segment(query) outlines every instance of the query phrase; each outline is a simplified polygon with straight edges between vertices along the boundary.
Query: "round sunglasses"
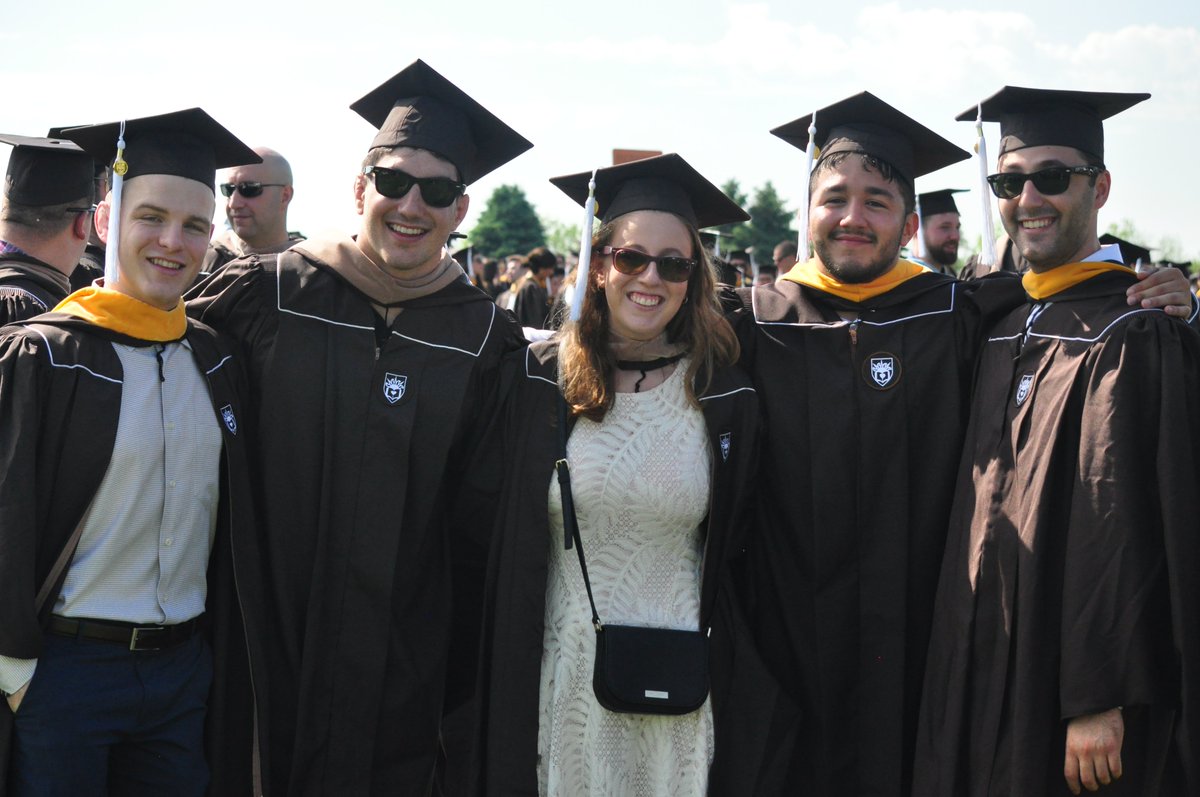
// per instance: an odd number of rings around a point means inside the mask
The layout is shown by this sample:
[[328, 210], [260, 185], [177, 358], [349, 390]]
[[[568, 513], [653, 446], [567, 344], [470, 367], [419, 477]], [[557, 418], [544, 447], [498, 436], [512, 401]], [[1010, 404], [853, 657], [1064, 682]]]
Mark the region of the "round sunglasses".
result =
[[1104, 170], [1100, 166], [1060, 166], [1042, 169], [1030, 174], [1015, 172], [998, 173], [988, 176], [987, 180], [994, 194], [1000, 199], [1013, 199], [1021, 194], [1026, 181], [1032, 181], [1036, 190], [1043, 195], [1056, 195], [1064, 193], [1068, 189], [1072, 175], [1086, 175], [1093, 178]]
[[697, 264], [697, 260], [676, 256], [655, 256], [633, 249], [605, 246], [601, 251], [602, 256], [612, 255], [613, 265], [619, 273], [630, 275], [637, 275], [644, 271], [653, 260], [657, 265], [658, 275], [665, 281], [678, 283], [687, 281]]
[[401, 170], [375, 166], [365, 166], [362, 173], [373, 178], [376, 190], [386, 198], [397, 199], [404, 197], [414, 185], [418, 186], [423, 200], [429, 207], [442, 208], [450, 206], [465, 190], [465, 184], [445, 177], [429, 177], [421, 178], [415, 177]]
[[278, 184], [264, 183], [256, 181], [246, 181], [237, 183], [224, 183], [219, 186], [222, 195], [228, 198], [232, 196], [235, 191], [246, 198], [253, 198], [261, 195], [265, 187], [282, 187], [286, 184]]

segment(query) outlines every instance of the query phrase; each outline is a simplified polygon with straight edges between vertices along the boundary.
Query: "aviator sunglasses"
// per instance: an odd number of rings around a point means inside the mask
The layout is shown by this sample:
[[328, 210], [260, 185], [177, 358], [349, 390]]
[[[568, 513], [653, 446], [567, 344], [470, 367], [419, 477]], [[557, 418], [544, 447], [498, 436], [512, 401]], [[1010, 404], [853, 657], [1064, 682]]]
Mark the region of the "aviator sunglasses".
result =
[[1087, 175], [1093, 178], [1104, 169], [1097, 166], [1060, 166], [1042, 169], [1031, 174], [1012, 172], [994, 174], [987, 177], [988, 182], [994, 194], [1000, 199], [1013, 199], [1020, 195], [1027, 180], [1032, 181], [1037, 191], [1045, 196], [1063, 194], [1069, 187], [1071, 177], [1076, 174]]
[[375, 166], [365, 166], [362, 173], [373, 178], [377, 192], [387, 198], [396, 199], [404, 197], [414, 185], [418, 186], [423, 200], [429, 207], [442, 208], [450, 206], [465, 190], [465, 184], [445, 177], [435, 177], [417, 178], [401, 170]]
[[224, 183], [219, 186], [222, 195], [228, 198], [236, 191], [246, 198], [253, 198], [261, 195], [264, 187], [281, 187], [286, 184], [276, 184], [264, 183], [256, 181], [246, 181], [237, 183]]
[[686, 282], [697, 264], [697, 260], [675, 256], [655, 256], [631, 249], [606, 246], [601, 250], [603, 255], [612, 255], [613, 265], [618, 272], [627, 275], [638, 275], [646, 269], [651, 261], [657, 263], [658, 275], [665, 281], [678, 283]]

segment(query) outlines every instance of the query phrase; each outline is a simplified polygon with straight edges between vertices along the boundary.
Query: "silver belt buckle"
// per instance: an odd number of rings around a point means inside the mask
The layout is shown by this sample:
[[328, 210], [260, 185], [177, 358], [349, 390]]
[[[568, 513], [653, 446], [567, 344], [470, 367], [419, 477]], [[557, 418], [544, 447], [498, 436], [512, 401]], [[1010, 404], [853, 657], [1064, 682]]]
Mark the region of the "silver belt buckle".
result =
[[129, 651], [147, 651], [160, 650], [162, 647], [138, 647], [139, 637], [142, 632], [162, 632], [162, 627], [135, 627], [132, 631], [131, 639], [129, 647]]

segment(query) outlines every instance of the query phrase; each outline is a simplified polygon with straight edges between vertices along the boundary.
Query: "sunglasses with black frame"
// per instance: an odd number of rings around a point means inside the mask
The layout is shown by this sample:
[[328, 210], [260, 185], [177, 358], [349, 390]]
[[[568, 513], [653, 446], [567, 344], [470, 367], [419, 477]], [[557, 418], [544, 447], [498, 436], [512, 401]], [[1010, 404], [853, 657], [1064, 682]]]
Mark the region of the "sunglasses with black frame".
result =
[[237, 183], [224, 183], [219, 186], [222, 195], [226, 197], [231, 197], [235, 191], [247, 198], [253, 198], [261, 195], [264, 187], [282, 187], [287, 184], [282, 184], [264, 183], [256, 181], [246, 181]]
[[377, 191], [386, 198], [397, 199], [404, 197], [414, 185], [418, 186], [423, 201], [432, 208], [447, 208], [467, 189], [465, 183], [442, 177], [433, 177], [417, 178], [401, 170], [377, 166], [365, 166], [361, 172], [373, 179]]
[[1032, 181], [1036, 190], [1043, 195], [1051, 196], [1064, 193], [1069, 187], [1071, 177], [1077, 174], [1091, 177], [1094, 184], [1095, 177], [1105, 170], [1099, 166], [1056, 166], [1042, 169], [1029, 174], [1017, 172], [1004, 172], [987, 176], [987, 180], [995, 196], [1002, 199], [1014, 199], [1022, 193], [1026, 181]]

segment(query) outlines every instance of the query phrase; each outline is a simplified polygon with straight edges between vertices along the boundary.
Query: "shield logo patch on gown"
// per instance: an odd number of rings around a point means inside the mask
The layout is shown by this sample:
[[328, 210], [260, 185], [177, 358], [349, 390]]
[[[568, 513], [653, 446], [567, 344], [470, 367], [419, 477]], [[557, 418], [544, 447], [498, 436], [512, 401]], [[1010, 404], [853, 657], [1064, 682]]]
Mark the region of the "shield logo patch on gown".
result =
[[391, 404], [397, 403], [404, 395], [406, 391], [407, 380], [407, 376], [388, 372], [385, 375], [383, 386], [384, 398]]
[[231, 405], [228, 404], [220, 408], [220, 414], [226, 426], [232, 434], [236, 435], [237, 431], [237, 421]]
[[1032, 391], [1034, 379], [1034, 374], [1032, 372], [1021, 375], [1015, 394], [1015, 406], [1020, 407], [1027, 399]]
[[877, 390], [888, 390], [897, 384], [901, 375], [901, 367], [899, 359], [893, 354], [886, 352], [879, 352], [869, 356], [863, 363], [863, 376], [868, 385]]
[[722, 456], [723, 461], [727, 461], [731, 450], [731, 432], [725, 432], [720, 435], [719, 439]]

